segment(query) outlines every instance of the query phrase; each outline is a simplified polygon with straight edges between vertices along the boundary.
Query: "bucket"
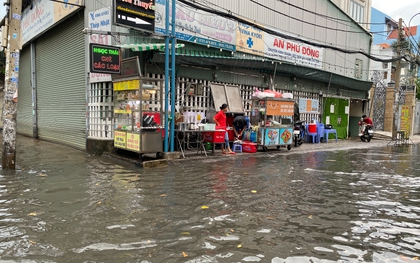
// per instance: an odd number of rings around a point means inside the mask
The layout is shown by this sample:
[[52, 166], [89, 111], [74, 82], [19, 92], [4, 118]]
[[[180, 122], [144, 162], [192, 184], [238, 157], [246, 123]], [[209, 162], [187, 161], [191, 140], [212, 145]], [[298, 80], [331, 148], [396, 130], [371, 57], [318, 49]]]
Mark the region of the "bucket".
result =
[[309, 124], [308, 125], [308, 132], [311, 133], [315, 133], [317, 132], [316, 127], [317, 127], [316, 123], [311, 123]]

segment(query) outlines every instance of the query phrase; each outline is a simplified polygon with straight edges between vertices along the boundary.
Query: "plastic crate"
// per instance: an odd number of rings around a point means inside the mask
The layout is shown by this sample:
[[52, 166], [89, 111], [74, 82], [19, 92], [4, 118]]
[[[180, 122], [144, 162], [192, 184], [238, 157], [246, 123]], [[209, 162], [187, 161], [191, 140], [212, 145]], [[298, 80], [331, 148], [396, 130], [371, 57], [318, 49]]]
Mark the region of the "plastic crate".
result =
[[257, 152], [257, 143], [256, 143], [249, 141], [243, 141], [242, 144], [242, 152], [253, 153]]
[[225, 132], [227, 131], [222, 130], [218, 131], [217, 129], [216, 131], [208, 132], [204, 132], [202, 133], [202, 137], [204, 142], [219, 143], [224, 143], [225, 139]]

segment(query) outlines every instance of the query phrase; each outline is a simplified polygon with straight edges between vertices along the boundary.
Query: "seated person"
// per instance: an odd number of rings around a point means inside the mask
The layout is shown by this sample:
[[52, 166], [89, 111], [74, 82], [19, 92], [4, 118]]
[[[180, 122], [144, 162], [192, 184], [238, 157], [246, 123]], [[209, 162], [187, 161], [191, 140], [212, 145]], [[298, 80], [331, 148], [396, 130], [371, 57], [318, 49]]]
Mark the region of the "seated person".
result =
[[240, 139], [241, 139], [247, 123], [245, 117], [241, 115], [240, 115], [236, 117], [235, 117], [233, 121], [234, 130], [235, 134], [235, 138]]

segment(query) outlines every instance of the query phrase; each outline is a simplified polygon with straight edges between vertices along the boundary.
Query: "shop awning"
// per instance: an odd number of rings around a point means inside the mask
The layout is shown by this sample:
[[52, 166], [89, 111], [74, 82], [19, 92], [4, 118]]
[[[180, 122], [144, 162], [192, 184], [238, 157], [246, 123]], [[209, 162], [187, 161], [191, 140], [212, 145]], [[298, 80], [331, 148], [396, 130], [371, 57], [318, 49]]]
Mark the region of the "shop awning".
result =
[[[120, 45], [118, 46], [124, 49], [130, 49], [133, 51], [144, 51], [157, 50], [164, 51], [165, 47], [165, 43], [145, 43], [141, 44], [126, 44]], [[185, 46], [185, 44], [176, 44], [175, 48], [181, 48]], [[171, 47], [171, 45], [168, 46]]]

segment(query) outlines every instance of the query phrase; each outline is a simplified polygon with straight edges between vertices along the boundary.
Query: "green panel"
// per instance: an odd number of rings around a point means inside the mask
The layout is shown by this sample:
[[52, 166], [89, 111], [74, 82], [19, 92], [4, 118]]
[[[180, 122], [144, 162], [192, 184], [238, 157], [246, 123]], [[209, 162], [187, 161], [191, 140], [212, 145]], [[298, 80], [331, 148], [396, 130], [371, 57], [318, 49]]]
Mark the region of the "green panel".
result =
[[[350, 106], [349, 105], [349, 100], [345, 99], [337, 98], [325, 98], [324, 106], [323, 119], [323, 123], [326, 123], [326, 118], [328, 115], [330, 119], [329, 124], [333, 125], [337, 131], [337, 135], [339, 139], [346, 139], [348, 136], [348, 114], [345, 113], [346, 107]], [[332, 104], [334, 106], [334, 110], [335, 111], [331, 112], [331, 108]], [[333, 139], [334, 135], [330, 134], [329, 139]]]
[[54, 28], [37, 40], [36, 47], [36, 57], [38, 96], [38, 134], [40, 139], [49, 140], [62, 143], [76, 148], [85, 149], [86, 137], [86, 111], [85, 62], [84, 35], [81, 33], [83, 29], [83, 15], [79, 14], [78, 13]]
[[359, 117], [350, 117], [349, 123], [350, 137], [358, 137], [359, 133], [359, 127], [358, 122], [362, 119]]
[[33, 137], [33, 125], [32, 102], [32, 91], [30, 77], [31, 77], [30, 68], [30, 46], [28, 45], [21, 51], [20, 58], [19, 72], [18, 95], [17, 120], [17, 133], [22, 134]]

